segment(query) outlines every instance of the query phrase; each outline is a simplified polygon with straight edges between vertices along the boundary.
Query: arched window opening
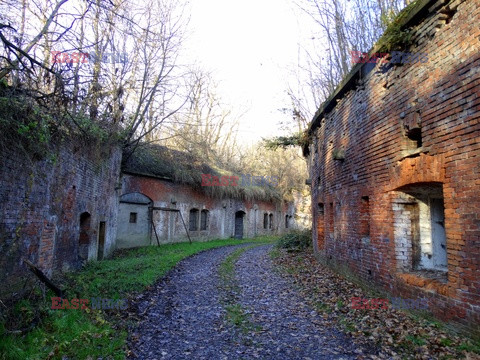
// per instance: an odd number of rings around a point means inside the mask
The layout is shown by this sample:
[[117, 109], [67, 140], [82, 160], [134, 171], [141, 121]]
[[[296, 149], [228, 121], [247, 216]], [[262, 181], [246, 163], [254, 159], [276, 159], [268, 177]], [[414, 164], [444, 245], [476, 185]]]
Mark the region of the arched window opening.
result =
[[207, 230], [208, 222], [208, 210], [205, 209], [201, 211], [201, 217], [200, 226], [200, 230]]
[[190, 231], [194, 231], [198, 230], [198, 220], [199, 210], [197, 209], [191, 209], [189, 215], [189, 229]]

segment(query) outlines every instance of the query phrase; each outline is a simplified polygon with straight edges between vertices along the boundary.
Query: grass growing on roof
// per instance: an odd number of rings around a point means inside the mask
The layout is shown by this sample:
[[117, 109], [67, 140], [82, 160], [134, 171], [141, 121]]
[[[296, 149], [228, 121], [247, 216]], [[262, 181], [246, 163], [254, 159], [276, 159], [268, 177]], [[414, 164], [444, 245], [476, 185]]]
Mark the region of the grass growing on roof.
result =
[[[217, 198], [229, 198], [251, 200], [259, 200], [281, 202], [282, 196], [279, 190], [272, 186], [242, 186], [241, 181], [241, 174], [235, 174], [231, 172], [206, 163], [190, 154], [180, 151], [172, 149], [156, 144], [142, 144], [131, 154], [124, 154], [124, 162], [122, 165], [123, 171], [139, 175], [151, 176], [163, 179], [167, 179], [175, 182], [181, 184], [189, 185], [205, 193], [206, 195]], [[219, 177], [224, 176], [239, 176], [238, 186], [202, 186], [202, 174], [208, 174]]]

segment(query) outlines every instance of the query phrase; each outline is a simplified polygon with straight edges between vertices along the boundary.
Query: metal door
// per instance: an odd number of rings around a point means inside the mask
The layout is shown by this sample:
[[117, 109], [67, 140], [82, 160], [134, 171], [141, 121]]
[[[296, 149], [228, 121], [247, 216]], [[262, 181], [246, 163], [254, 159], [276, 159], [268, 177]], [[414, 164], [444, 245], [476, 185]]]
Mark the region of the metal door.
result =
[[239, 211], [235, 213], [235, 238], [240, 239], [244, 238], [243, 237], [243, 230], [244, 214], [246, 214], [242, 211]]

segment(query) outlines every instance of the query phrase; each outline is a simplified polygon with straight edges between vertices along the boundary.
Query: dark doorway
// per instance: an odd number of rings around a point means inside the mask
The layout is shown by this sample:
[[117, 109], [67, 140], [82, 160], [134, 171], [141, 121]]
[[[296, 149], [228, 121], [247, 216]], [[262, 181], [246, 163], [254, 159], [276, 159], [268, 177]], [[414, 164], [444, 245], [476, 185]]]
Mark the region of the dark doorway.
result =
[[91, 232], [90, 225], [91, 219], [91, 215], [87, 212], [85, 212], [80, 215], [80, 227], [79, 242], [79, 246], [78, 255], [79, 259], [83, 261], [88, 259], [88, 253], [90, 241]]
[[98, 249], [97, 259], [102, 261], [104, 254], [105, 235], [106, 233], [106, 222], [100, 222], [99, 227]]
[[241, 211], [237, 211], [235, 214], [235, 238], [237, 239], [241, 239], [243, 238], [243, 234], [244, 220], [245, 212]]
[[199, 210], [197, 209], [191, 209], [189, 215], [189, 231], [197, 231], [198, 229], [198, 218]]

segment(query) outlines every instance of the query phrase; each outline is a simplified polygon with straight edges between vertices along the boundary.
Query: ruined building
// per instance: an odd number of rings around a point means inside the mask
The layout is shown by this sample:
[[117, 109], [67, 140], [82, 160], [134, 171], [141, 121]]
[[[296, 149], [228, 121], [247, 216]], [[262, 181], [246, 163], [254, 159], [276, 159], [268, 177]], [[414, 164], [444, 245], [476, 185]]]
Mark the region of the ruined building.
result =
[[120, 198], [117, 247], [121, 248], [173, 242], [193, 240], [202, 240], [214, 238], [249, 238], [261, 235], [278, 234], [294, 226], [294, 204], [283, 202], [273, 188], [265, 186], [242, 187], [242, 180], [240, 175], [236, 186], [202, 186], [202, 174], [218, 174], [215, 170], [182, 152], [167, 149], [161, 146], [152, 145], [138, 150], [124, 162], [122, 181], [122, 194]]
[[[394, 49], [402, 52], [389, 57], [387, 62], [377, 61], [358, 63], [317, 112], [309, 128], [310, 140], [303, 153], [308, 156], [312, 197], [314, 247], [319, 256], [335, 266], [343, 266], [366, 281], [381, 285], [393, 295], [408, 298], [427, 298], [430, 312], [441, 319], [454, 321], [463, 328], [478, 332], [480, 321], [480, 26], [480, 0], [448, 1], [425, 0], [414, 2], [398, 21], [405, 35], [405, 42], [391, 44], [390, 55]], [[417, 53], [422, 54], [421, 61], [408, 61]], [[382, 52], [386, 50], [376, 47], [370, 53]]]
[[0, 158], [0, 255], [0, 278], [7, 292], [14, 293], [25, 288], [25, 281], [34, 279], [33, 275], [27, 272], [23, 260], [29, 260], [49, 276], [54, 272], [77, 268], [83, 261], [101, 259], [110, 255], [115, 248], [117, 227], [118, 199], [118, 188], [121, 160], [121, 150], [117, 145], [106, 146], [99, 152], [94, 148], [86, 146], [80, 141], [70, 139], [70, 143], [64, 143], [49, 148], [50, 156], [42, 159], [31, 159], [16, 148], [5, 149]]
[[195, 241], [216, 238], [244, 238], [265, 234], [278, 234], [295, 225], [293, 204], [284, 202], [274, 188], [254, 186], [201, 187], [201, 173], [217, 174], [213, 169], [182, 153], [155, 146], [140, 148], [131, 156], [123, 157], [123, 173], [122, 168], [122, 152], [118, 144], [101, 144], [97, 147], [80, 139], [71, 139], [48, 148], [48, 154], [40, 158], [31, 158], [15, 148], [5, 148], [0, 159], [0, 238], [0, 279], [5, 286], [5, 294], [0, 291], [0, 296], [8, 296], [24, 289], [26, 282], [36, 279], [27, 270], [23, 260], [31, 262], [49, 277], [56, 272], [79, 268], [85, 261], [100, 260], [112, 254], [115, 249], [191, 240]]

